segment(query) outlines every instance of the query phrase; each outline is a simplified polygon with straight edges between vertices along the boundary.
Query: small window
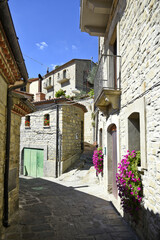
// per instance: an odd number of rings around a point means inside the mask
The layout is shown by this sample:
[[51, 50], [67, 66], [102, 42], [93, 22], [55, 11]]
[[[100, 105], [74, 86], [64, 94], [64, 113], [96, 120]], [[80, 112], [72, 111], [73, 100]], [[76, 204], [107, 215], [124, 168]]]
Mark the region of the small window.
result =
[[21, 88], [20, 87], [20, 91], [22, 91], [26, 92], [26, 86]]
[[25, 127], [30, 127], [30, 116], [26, 116], [25, 119]]
[[59, 80], [60, 77], [60, 73], [59, 72], [57, 76]]
[[51, 77], [49, 77], [49, 87], [51, 84]]
[[100, 128], [99, 133], [99, 146], [102, 147], [102, 128]]
[[50, 124], [49, 114], [45, 114], [44, 117], [44, 126], [49, 126]]
[[139, 113], [137, 112], [135, 112], [131, 114], [128, 118], [128, 147], [130, 151], [134, 150], [136, 151], [140, 151], [140, 123], [139, 118], [140, 120]]
[[66, 70], [64, 70], [63, 73], [63, 78], [66, 78]]

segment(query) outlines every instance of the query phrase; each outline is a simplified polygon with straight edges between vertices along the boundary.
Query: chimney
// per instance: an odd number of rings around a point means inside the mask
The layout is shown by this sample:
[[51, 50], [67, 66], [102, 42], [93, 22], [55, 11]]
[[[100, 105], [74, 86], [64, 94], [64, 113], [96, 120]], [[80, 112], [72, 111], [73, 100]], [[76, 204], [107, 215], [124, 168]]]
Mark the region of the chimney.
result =
[[42, 81], [43, 79], [41, 75], [39, 73], [38, 75], [39, 80], [38, 85], [38, 91], [39, 93], [42, 92]]
[[41, 101], [45, 100], [45, 94], [41, 92], [37, 93], [36, 94], [36, 101]]
[[41, 101], [45, 100], [45, 95], [46, 94], [42, 93], [42, 84], [43, 76], [42, 78], [41, 74], [38, 74], [39, 81], [38, 82], [38, 93], [36, 93], [36, 101]]

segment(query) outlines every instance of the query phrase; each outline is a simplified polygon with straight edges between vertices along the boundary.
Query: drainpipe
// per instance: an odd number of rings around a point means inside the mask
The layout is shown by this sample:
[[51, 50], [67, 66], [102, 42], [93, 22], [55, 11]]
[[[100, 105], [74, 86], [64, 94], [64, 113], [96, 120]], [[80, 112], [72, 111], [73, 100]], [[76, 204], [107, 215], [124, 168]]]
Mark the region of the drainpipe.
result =
[[56, 108], [56, 179], [58, 176], [58, 170], [59, 156], [59, 150], [58, 146], [59, 142], [59, 106], [57, 103]]

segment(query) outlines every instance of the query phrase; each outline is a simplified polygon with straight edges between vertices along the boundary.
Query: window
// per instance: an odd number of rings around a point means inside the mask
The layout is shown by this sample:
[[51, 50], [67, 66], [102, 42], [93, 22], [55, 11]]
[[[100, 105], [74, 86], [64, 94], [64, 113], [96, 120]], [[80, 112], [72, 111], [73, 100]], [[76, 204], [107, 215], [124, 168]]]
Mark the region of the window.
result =
[[49, 86], [51, 86], [51, 77], [49, 77]]
[[66, 78], [66, 70], [64, 70], [63, 73], [63, 78]]
[[26, 92], [26, 86], [21, 88], [20, 87], [20, 91], [22, 91]]
[[100, 128], [99, 133], [99, 146], [102, 147], [102, 128]]
[[26, 129], [28, 127], [30, 127], [30, 116], [26, 116], [25, 119], [25, 125]]
[[44, 126], [49, 126], [50, 125], [50, 121], [49, 114], [45, 114], [44, 117]]
[[136, 151], [140, 151], [140, 120], [139, 122], [140, 117], [138, 112], [135, 112], [131, 114], [128, 118], [128, 147], [130, 151], [134, 150]]
[[58, 73], [57, 76], [58, 80], [60, 77], [60, 73]]
[[133, 101], [135, 102], [133, 103], [127, 107], [126, 112], [126, 120], [125, 124], [126, 128], [126, 149], [130, 150], [130, 151], [134, 150], [139, 151], [140, 149], [141, 157], [141, 161], [140, 165], [141, 169], [147, 169], [146, 146], [146, 125], [145, 106], [145, 99], [143, 98]]

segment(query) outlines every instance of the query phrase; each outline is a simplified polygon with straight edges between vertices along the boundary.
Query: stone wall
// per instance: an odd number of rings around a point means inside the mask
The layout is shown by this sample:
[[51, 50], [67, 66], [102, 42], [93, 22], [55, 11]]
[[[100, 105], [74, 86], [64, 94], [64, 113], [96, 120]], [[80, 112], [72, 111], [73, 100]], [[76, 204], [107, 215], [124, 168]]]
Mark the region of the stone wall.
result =
[[73, 105], [63, 106], [62, 109], [62, 123], [63, 121], [62, 130], [62, 166], [63, 172], [78, 158], [83, 149], [83, 143], [82, 134], [84, 134], [83, 130], [81, 127], [81, 123], [85, 124], [84, 123], [84, 114], [83, 110]]
[[87, 109], [88, 113], [87, 111], [84, 115], [84, 142], [86, 143], [93, 144], [94, 142], [93, 143], [94, 133], [94, 100], [90, 98], [87, 98], [79, 100], [79, 103], [83, 104]]
[[[56, 151], [56, 109], [50, 109], [48, 110], [43, 110], [37, 111], [31, 114], [29, 114], [30, 116], [30, 127], [25, 127], [25, 117], [22, 118], [21, 125], [21, 136], [20, 140], [21, 158], [21, 174], [23, 170], [23, 152], [24, 148], [28, 148], [43, 149], [44, 151], [44, 176], [51, 176], [55, 177], [55, 171]], [[44, 116], [45, 114], [49, 114], [50, 118], [50, 127], [44, 126]]]
[[5, 155], [5, 151], [6, 127], [6, 113], [7, 95], [7, 86], [6, 82], [2, 79], [1, 74], [0, 77], [0, 113], [0, 152], [1, 156], [0, 161], [0, 229], [2, 225], [3, 209], [3, 201], [4, 179], [4, 169]]
[[19, 155], [20, 147], [19, 149], [20, 141], [20, 129], [21, 117], [13, 113], [11, 115], [11, 130], [10, 149], [10, 159], [9, 178], [9, 216], [11, 216], [17, 209], [18, 211], [19, 201]]
[[[80, 90], [86, 91], [88, 92], [89, 90], [86, 80], [88, 74], [91, 69], [92, 65], [91, 67], [91, 61], [86, 61], [76, 60], [76, 73], [75, 78], [76, 82], [75, 83], [75, 87]], [[93, 64], [95, 63], [92, 63], [93, 67], [94, 66]]]
[[[58, 160], [56, 154], [56, 135], [57, 127], [56, 123], [57, 115], [56, 105], [52, 105], [47, 104], [47, 106], [39, 106], [39, 111], [30, 114], [30, 127], [25, 127], [25, 117], [22, 118], [21, 127], [21, 140], [20, 144], [21, 158], [21, 174], [23, 174], [23, 152], [24, 148], [44, 149], [44, 176], [56, 177], [56, 159], [61, 163], [61, 167], [60, 172], [63, 173], [78, 157], [82, 150], [81, 147], [81, 122], [84, 121], [84, 111], [80, 108], [71, 104], [71, 105], [63, 103], [65, 104], [59, 105], [59, 117], [58, 140]], [[50, 117], [50, 126], [48, 127], [44, 126], [44, 115], [49, 113]], [[58, 167], [59, 169], [59, 162]]]
[[[121, 88], [120, 111], [112, 111], [105, 121], [100, 115], [103, 122], [103, 143], [107, 150], [108, 144], [107, 135], [108, 128], [111, 124], [115, 124], [117, 127], [117, 156], [119, 163], [126, 151], [127, 151], [129, 138], [128, 133], [128, 117], [134, 112], [139, 112], [140, 130], [141, 169], [143, 173], [142, 177], [143, 187], [143, 208], [139, 215], [140, 220], [136, 225], [127, 217], [138, 233], [141, 239], [154, 240], [160, 239], [160, 84], [159, 86], [160, 78], [160, 17], [160, 4], [158, 0], [149, 0], [141, 1], [127, 0], [125, 10], [120, 19], [119, 24], [117, 21], [117, 43], [118, 55], [121, 55]], [[107, 152], [104, 157], [105, 161], [104, 172], [104, 185], [106, 186], [109, 173]], [[106, 39], [105, 45], [107, 53], [110, 39]], [[111, 36], [115, 27], [112, 23], [109, 36]], [[101, 46], [100, 49], [102, 49], [103, 39], [100, 42]], [[120, 210], [120, 207], [116, 207]], [[116, 204], [120, 201], [118, 200]]]
[[[126, 11], [120, 22], [120, 50], [122, 57], [122, 75], [121, 82], [122, 86], [121, 105], [122, 107], [149, 89], [150, 89], [144, 96], [145, 103], [144, 108], [146, 119], [146, 133], [139, 139], [146, 142], [146, 157], [141, 155], [145, 168], [143, 177], [144, 199], [144, 207], [143, 214], [141, 217], [141, 223], [137, 229], [142, 238], [147, 239], [159, 239], [160, 235], [160, 167], [159, 169], [160, 161], [160, 85], [151, 89], [150, 88], [160, 81], [160, 34], [159, 36], [160, 30], [160, 4], [158, 0], [134, 1], [127, 1]], [[120, 114], [121, 128], [120, 134], [122, 139], [121, 146], [122, 151], [121, 156], [126, 152], [125, 128], [124, 115], [127, 111], [127, 107], [122, 109]], [[140, 126], [140, 132], [143, 127], [144, 126]], [[142, 146], [140, 151], [143, 151]]]

